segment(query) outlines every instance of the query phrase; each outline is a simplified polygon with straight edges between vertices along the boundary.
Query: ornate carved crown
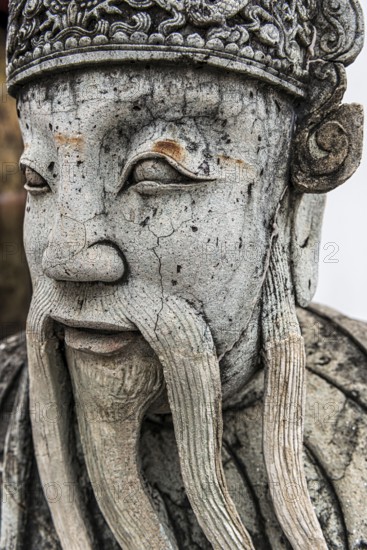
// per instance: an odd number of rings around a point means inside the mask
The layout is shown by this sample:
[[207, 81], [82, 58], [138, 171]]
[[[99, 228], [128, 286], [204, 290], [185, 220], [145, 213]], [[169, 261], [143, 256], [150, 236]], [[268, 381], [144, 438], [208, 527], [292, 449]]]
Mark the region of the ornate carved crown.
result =
[[358, 0], [10, 0], [8, 55], [8, 75], [9, 89], [14, 92], [15, 87], [34, 76], [67, 68], [91, 64], [142, 60], [149, 61], [155, 60], [205, 63], [248, 74], [278, 85], [297, 95], [303, 95], [310, 60], [318, 59], [349, 64], [358, 55], [363, 43], [363, 19]]

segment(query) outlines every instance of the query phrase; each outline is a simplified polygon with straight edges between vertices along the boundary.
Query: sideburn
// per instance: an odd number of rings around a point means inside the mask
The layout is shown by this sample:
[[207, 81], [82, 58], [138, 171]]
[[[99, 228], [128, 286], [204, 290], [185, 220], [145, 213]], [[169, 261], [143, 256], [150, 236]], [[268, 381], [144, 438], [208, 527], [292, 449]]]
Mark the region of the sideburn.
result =
[[275, 237], [263, 293], [262, 325], [263, 335], [263, 349], [265, 368], [265, 381], [263, 423], [263, 451], [270, 492], [277, 518], [283, 530], [294, 550], [327, 550], [327, 546], [321, 529], [309, 496], [303, 464], [303, 441], [305, 410], [305, 373], [306, 359], [304, 343], [296, 314], [296, 309], [286, 250], [279, 241], [279, 237]]

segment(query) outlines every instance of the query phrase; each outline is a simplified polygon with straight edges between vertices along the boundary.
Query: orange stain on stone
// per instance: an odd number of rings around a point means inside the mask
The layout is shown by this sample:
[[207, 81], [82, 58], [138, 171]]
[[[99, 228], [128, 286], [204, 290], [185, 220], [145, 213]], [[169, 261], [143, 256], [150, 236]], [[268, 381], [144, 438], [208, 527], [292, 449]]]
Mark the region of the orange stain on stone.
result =
[[68, 136], [61, 133], [59, 133], [55, 135], [55, 141], [58, 145], [63, 146], [71, 146], [75, 148], [82, 149], [84, 145], [84, 137], [82, 136]]
[[243, 160], [230, 157], [223, 155], [219, 155], [219, 159], [226, 163], [232, 163], [237, 164], [241, 166], [245, 166], [246, 164]]
[[173, 140], [169, 139], [163, 139], [165, 140], [160, 140], [156, 142], [153, 146], [153, 151], [162, 154], [169, 156], [178, 162], [184, 161], [185, 155], [185, 150], [180, 144]]

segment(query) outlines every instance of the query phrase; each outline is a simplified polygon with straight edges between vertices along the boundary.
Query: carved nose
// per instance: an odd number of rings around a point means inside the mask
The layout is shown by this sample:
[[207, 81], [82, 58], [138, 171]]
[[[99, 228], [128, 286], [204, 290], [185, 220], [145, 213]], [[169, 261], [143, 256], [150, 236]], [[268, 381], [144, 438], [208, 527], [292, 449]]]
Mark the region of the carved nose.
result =
[[44, 273], [51, 278], [62, 281], [85, 282], [104, 282], [109, 283], [119, 281], [123, 276], [125, 272], [125, 266], [122, 254], [113, 243], [105, 242], [101, 243], [97, 243], [87, 248], [84, 248], [75, 254], [68, 254], [64, 246], [62, 250], [56, 250], [49, 246], [45, 253], [42, 263]]

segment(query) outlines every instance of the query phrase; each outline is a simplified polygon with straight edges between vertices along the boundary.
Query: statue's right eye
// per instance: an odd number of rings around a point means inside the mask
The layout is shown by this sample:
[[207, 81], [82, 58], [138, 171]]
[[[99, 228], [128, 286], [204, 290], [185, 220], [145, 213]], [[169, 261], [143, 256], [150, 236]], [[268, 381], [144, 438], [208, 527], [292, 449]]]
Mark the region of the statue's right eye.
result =
[[47, 193], [51, 191], [50, 187], [44, 178], [34, 170], [28, 166], [23, 165], [22, 170], [24, 174], [26, 182], [24, 187], [30, 194], [37, 195]]

